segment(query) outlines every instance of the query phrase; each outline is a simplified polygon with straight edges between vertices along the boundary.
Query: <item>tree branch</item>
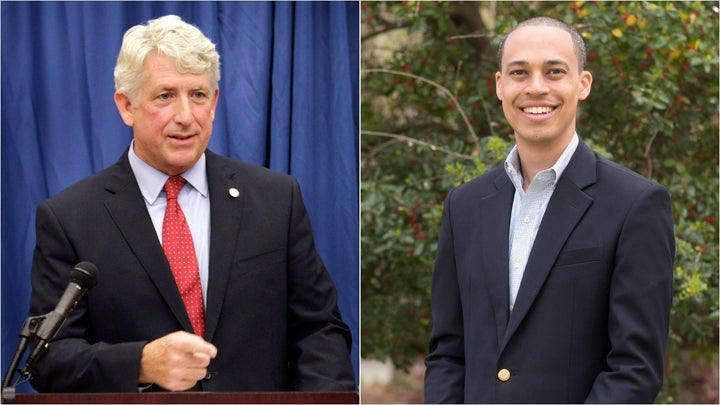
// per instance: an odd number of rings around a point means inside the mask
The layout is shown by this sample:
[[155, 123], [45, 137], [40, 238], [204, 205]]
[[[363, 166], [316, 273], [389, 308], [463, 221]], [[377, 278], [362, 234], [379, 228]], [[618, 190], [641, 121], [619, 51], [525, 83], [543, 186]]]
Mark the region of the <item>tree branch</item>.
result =
[[382, 132], [363, 130], [361, 132], [362, 135], [367, 135], [385, 137], [395, 139], [407, 143], [411, 146], [415, 144], [421, 145], [429, 148], [434, 151], [439, 151], [448, 155], [458, 158], [467, 160], [471, 160], [475, 159], [471, 156], [455, 152], [438, 146], [431, 143], [414, 138], [403, 135]]
[[362, 72], [365, 73], [383, 73], [408, 77], [424, 83], [429, 84], [438, 89], [444, 95], [451, 100], [456, 107], [464, 122], [468, 131], [472, 138], [478, 151], [481, 150], [479, 139], [472, 127], [464, 110], [457, 99], [450, 90], [438, 83], [429, 79], [410, 73], [386, 69], [367, 69]]

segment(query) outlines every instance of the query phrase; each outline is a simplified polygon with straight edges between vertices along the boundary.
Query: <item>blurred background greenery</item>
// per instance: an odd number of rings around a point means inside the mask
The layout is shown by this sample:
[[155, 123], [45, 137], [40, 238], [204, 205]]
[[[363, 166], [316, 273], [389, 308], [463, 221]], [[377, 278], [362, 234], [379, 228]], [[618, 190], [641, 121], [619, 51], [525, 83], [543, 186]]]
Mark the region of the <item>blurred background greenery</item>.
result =
[[589, 99], [579, 105], [578, 134], [598, 152], [666, 186], [672, 194], [676, 234], [675, 287], [665, 385], [656, 401], [661, 403], [718, 402], [718, 2], [414, 2], [362, 2], [361, 252], [362, 256], [361, 311], [361, 352], [364, 360], [379, 360], [384, 370], [396, 370], [387, 378], [374, 378], [374, 366], [362, 367], [362, 402], [422, 402], [423, 359], [430, 329], [430, 286], [443, 199], [451, 188], [502, 162], [514, 142], [494, 90], [497, 46], [503, 34], [519, 21], [538, 15], [552, 16], [575, 27], [585, 39], [593, 85]]

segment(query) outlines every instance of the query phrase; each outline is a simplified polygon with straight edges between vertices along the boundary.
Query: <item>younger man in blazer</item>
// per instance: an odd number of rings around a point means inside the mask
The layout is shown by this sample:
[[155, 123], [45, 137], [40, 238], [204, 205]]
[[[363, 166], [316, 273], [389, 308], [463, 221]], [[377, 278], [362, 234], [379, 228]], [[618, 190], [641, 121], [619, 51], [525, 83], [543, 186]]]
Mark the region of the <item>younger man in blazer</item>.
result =
[[516, 145], [502, 167], [496, 168], [450, 192], [446, 199], [433, 279], [432, 300], [433, 325], [425, 379], [425, 402], [514, 403], [620, 403], [653, 402], [662, 385], [672, 291], [672, 265], [675, 246], [669, 194], [663, 187], [592, 152], [576, 134], [576, 104], [589, 96], [593, 77], [585, 70], [585, 49], [582, 39], [574, 30], [557, 20], [541, 17], [522, 22], [507, 35], [500, 46], [500, 70], [496, 75], [496, 92], [515, 135]]

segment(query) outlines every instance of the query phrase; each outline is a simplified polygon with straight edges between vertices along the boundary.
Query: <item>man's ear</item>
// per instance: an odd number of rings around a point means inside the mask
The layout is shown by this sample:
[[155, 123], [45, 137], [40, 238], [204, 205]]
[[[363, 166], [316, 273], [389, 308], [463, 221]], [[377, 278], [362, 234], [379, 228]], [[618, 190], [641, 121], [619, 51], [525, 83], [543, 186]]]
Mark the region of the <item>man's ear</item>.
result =
[[131, 127], [134, 125], [134, 113], [133, 109], [132, 104], [126, 94], [120, 91], [116, 91], [114, 95], [114, 100], [121, 116], [125, 124]]
[[591, 73], [587, 71], [583, 71], [580, 76], [580, 86], [579, 99], [584, 101], [588, 97], [591, 91], [592, 77]]
[[502, 88], [501, 79], [502, 75], [500, 72], [496, 72], [495, 74], [496, 88], [496, 93], [497, 97], [501, 102], [502, 100]]
[[211, 116], [211, 120], [214, 120], [215, 116], [215, 112], [219, 98], [219, 88], [216, 88], [214, 92], [213, 101], [212, 99]]

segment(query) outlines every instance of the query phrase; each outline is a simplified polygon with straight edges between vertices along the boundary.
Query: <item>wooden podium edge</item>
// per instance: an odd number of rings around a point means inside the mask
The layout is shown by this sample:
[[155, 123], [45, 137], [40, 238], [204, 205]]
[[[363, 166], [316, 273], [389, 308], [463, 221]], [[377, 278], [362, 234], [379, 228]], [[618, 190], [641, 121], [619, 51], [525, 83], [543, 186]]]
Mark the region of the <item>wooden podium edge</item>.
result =
[[165, 404], [169, 403], [180, 404], [315, 404], [359, 404], [359, 395], [357, 391], [349, 392], [164, 392], [142, 393], [55, 393], [33, 394], [17, 394], [15, 404], [75, 404], [79, 403], [92, 404], [108, 404], [119, 403], [137, 404], [148, 403]]

